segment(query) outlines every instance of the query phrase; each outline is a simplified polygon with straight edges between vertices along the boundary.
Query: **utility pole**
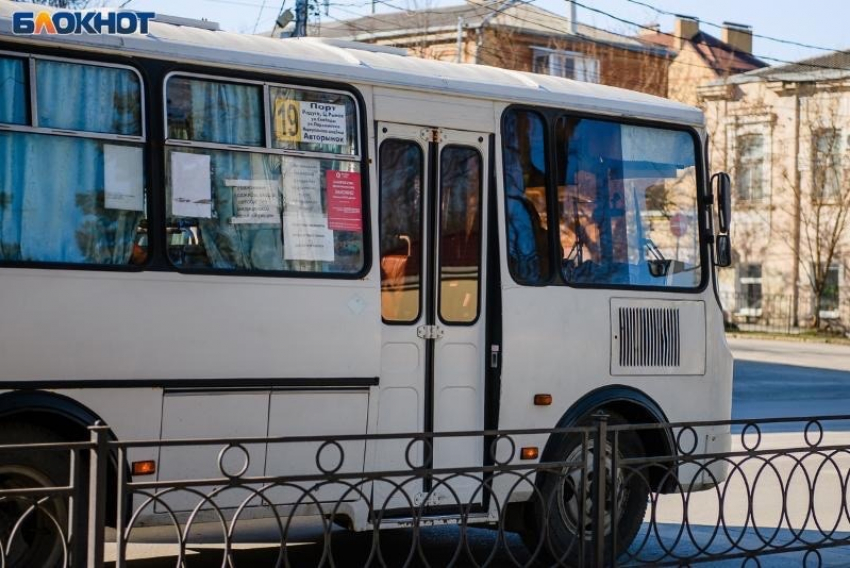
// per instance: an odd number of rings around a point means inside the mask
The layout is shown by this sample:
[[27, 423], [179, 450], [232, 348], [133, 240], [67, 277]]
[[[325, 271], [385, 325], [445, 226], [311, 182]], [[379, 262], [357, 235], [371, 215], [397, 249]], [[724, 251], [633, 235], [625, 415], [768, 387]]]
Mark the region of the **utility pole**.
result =
[[307, 33], [308, 5], [308, 0], [296, 0], [295, 7], [295, 25], [292, 37], [305, 37]]

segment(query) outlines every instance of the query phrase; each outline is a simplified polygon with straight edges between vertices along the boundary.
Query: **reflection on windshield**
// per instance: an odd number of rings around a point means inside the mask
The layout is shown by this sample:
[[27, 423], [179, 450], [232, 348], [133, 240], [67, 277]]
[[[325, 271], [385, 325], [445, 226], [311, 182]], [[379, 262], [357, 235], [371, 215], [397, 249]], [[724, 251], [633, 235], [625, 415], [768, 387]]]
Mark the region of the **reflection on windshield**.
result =
[[681, 287], [697, 287], [701, 280], [695, 156], [693, 138], [685, 132], [562, 116], [557, 125], [557, 193], [560, 215], [560, 242], [562, 249], [562, 275], [568, 283], [586, 284]]

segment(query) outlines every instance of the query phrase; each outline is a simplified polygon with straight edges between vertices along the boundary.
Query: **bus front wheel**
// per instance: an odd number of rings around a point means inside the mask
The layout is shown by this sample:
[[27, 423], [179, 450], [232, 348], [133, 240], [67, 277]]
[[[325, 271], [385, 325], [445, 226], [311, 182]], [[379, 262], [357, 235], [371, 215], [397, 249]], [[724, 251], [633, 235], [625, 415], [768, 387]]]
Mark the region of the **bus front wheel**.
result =
[[[527, 549], [538, 559], [549, 565], [581, 566], [594, 562], [593, 538], [593, 496], [596, 489], [593, 484], [593, 459], [597, 450], [595, 441], [591, 435], [584, 446], [581, 435], [563, 435], [555, 439], [553, 449], [545, 460], [584, 465], [580, 467], [565, 467], [558, 471], [540, 472], [538, 483], [539, 491], [529, 507], [528, 530], [522, 534]], [[617, 473], [617, 496], [613, 495], [611, 468], [613, 460], [613, 435], [609, 434], [605, 445], [606, 483], [603, 524], [605, 538], [610, 536], [615, 521], [617, 530], [616, 556], [620, 555], [628, 548], [641, 526], [648, 503], [649, 483], [641, 474], [622, 467]], [[617, 453], [618, 459], [641, 457], [645, 454], [640, 438], [633, 432], [624, 431], [619, 434]], [[618, 414], [609, 412], [609, 424], [627, 424], [626, 420]], [[586, 426], [593, 423], [592, 417], [588, 416], [578, 422], [575, 426]], [[605, 563], [609, 562], [613, 551], [605, 544]]]

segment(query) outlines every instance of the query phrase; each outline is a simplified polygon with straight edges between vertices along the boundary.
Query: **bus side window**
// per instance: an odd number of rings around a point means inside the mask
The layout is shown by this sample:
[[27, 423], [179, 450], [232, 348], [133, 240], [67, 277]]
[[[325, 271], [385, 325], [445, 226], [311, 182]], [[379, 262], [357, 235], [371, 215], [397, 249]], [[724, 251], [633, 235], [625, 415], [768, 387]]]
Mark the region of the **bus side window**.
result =
[[[140, 77], [131, 69], [112, 65], [18, 57], [0, 57], [0, 123], [15, 125], [15, 130], [0, 130], [0, 262], [31, 262], [124, 267], [146, 262], [147, 240], [139, 237], [145, 217], [146, 199], [142, 89]], [[31, 61], [35, 73], [28, 75], [24, 70]], [[61, 130], [62, 134], [54, 134], [49, 129]]]
[[[262, 84], [174, 75], [168, 79], [166, 90], [169, 137], [166, 147], [167, 173], [168, 257], [177, 268], [240, 272], [292, 272], [355, 275], [365, 267], [363, 193], [357, 149], [356, 107], [351, 95], [269, 86], [269, 105], [265, 105]], [[309, 142], [318, 137], [316, 124], [298, 126], [299, 108], [322, 100], [344, 144]], [[267, 139], [265, 127], [273, 118], [284, 131], [274, 131], [273, 144]], [[304, 155], [289, 154], [296, 149]], [[238, 146], [225, 149], [221, 145]]]
[[503, 123], [503, 144], [504, 178], [507, 218], [508, 256], [509, 266], [513, 278], [519, 283], [533, 285], [548, 282], [550, 278], [550, 249], [547, 231], [548, 219], [546, 180], [546, 166], [544, 136], [545, 128], [542, 118], [534, 112], [514, 110], [506, 113]]

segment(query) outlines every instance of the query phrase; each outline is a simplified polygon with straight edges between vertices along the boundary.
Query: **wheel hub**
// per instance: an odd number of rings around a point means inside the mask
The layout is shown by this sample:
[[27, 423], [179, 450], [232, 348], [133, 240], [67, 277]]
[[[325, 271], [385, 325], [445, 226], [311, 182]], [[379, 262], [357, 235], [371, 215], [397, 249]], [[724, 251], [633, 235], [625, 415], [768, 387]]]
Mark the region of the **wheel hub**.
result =
[[[583, 462], [583, 467], [564, 468], [561, 473], [562, 481], [559, 485], [559, 494], [558, 503], [560, 516], [565, 526], [570, 532], [587, 540], [591, 539], [593, 520], [593, 496], [596, 489], [593, 482], [594, 472], [594, 443], [591, 439], [586, 445], [586, 449], [579, 445], [570, 452], [565, 461], [569, 463]], [[609, 441], [605, 444], [606, 484], [603, 523], [604, 534], [609, 535], [612, 527], [613, 493], [613, 485], [610, 473], [613, 465], [613, 448]], [[619, 468], [617, 475], [618, 494], [616, 498], [617, 521], [621, 520], [623, 513], [623, 504], [628, 500], [628, 487], [624, 480], [623, 472]]]

